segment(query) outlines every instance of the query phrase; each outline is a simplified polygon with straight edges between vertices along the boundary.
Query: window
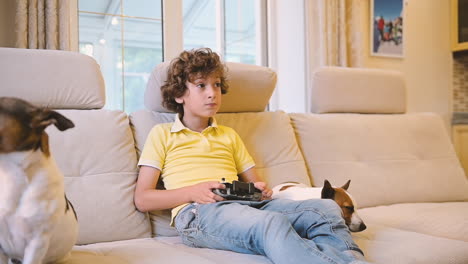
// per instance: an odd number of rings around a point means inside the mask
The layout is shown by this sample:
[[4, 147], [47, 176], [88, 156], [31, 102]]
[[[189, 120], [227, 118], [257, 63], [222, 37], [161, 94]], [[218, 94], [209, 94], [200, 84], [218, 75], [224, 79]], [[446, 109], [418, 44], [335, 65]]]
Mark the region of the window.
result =
[[266, 35], [261, 34], [266, 26], [266, 17], [262, 13], [266, 8], [266, 2], [262, 0], [183, 0], [183, 29], [184, 49], [189, 49], [201, 47], [208, 47], [218, 52], [226, 61], [248, 63], [246, 64], [266, 65]]
[[144, 108], [143, 99], [147, 81], [152, 70], [156, 65], [162, 62], [164, 57], [163, 36], [163, 10], [169, 16], [178, 10], [170, 10], [178, 6], [173, 3], [179, 1], [182, 14], [182, 32], [176, 32], [182, 35], [180, 46], [184, 49], [189, 49], [201, 47], [209, 47], [217, 52], [228, 61], [238, 62], [261, 65], [266, 65], [266, 37], [264, 31], [266, 18], [261, 12], [265, 7], [267, 0], [170, 0], [172, 5], [163, 6], [162, 0], [78, 0], [79, 46], [80, 52], [94, 57], [100, 65], [106, 84], [106, 109], [120, 109], [128, 113]]
[[216, 34], [217, 26], [220, 27], [216, 23], [216, 8], [215, 1], [211, 0], [183, 0], [183, 45], [184, 49], [190, 49], [202, 47], [207, 47], [217, 51], [217, 38]]
[[263, 46], [260, 51], [256, 43], [266, 41], [259, 33], [263, 25], [259, 24], [261, 20], [257, 20], [256, 13], [259, 13], [259, 6], [255, 1], [247, 0], [242, 0], [240, 1], [226, 1], [225, 4], [225, 56], [227, 61], [240, 62], [248, 64], [266, 65], [262, 59], [261, 52], [266, 49]]
[[106, 83], [106, 108], [113, 109], [119, 109], [130, 112], [143, 108], [143, 96], [146, 83], [153, 68], [162, 61], [162, 26], [161, 1], [153, 0], [141, 0], [137, 1], [127, 0], [79, 0], [79, 51], [95, 58], [100, 65]]

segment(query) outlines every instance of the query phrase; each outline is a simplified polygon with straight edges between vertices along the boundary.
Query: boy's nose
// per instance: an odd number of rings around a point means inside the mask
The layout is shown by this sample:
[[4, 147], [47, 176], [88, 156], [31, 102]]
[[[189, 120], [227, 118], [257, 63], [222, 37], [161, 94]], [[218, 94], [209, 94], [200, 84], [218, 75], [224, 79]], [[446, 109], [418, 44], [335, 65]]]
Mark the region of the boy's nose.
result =
[[216, 95], [216, 89], [217, 89], [216, 87], [212, 85], [208, 85], [206, 91], [209, 97], [212, 98], [210, 97], [215, 97]]

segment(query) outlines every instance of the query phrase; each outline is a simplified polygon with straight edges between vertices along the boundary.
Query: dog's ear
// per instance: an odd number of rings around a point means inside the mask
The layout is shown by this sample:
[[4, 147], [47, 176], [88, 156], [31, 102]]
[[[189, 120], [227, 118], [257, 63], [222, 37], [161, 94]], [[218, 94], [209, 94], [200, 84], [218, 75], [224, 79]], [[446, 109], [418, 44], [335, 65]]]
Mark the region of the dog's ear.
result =
[[63, 131], [74, 127], [74, 123], [70, 120], [61, 114], [57, 112], [53, 111], [51, 111], [51, 118], [57, 121], [53, 124], [61, 131]]
[[65, 117], [61, 114], [55, 111], [47, 109], [40, 109], [38, 114], [34, 115], [34, 116], [32, 120], [31, 127], [36, 128], [42, 128], [44, 129], [50, 125], [53, 124], [61, 131], [74, 127], [74, 125], [72, 121]]
[[324, 183], [324, 185], [322, 189], [321, 196], [322, 199], [334, 199], [335, 191], [328, 180], [325, 180]]
[[352, 180], [348, 180], [341, 188], [345, 190], [347, 190], [349, 188], [350, 182]]

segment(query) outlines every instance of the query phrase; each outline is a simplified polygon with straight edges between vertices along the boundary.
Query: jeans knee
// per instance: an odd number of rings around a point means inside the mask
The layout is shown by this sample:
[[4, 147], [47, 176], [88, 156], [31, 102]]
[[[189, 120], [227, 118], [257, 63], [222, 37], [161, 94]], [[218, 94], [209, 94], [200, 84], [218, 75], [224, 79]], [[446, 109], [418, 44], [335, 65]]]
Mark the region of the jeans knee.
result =
[[324, 214], [327, 218], [332, 219], [342, 219], [342, 211], [341, 209], [336, 202], [330, 199], [321, 199], [319, 200], [313, 200], [313, 207], [318, 210], [321, 214]]

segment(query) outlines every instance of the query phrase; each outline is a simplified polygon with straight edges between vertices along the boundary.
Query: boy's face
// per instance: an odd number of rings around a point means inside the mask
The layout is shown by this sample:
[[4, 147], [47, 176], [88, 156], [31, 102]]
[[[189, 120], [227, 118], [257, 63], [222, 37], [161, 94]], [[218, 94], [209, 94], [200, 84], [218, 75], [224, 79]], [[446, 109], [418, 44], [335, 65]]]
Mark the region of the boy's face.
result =
[[194, 80], [185, 82], [187, 89], [182, 97], [176, 98], [177, 103], [183, 104], [184, 112], [184, 117], [191, 118], [189, 117], [206, 118], [214, 116], [221, 106], [221, 79], [216, 75], [213, 74], [205, 77], [196, 77]]

